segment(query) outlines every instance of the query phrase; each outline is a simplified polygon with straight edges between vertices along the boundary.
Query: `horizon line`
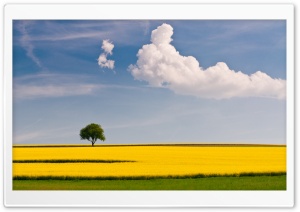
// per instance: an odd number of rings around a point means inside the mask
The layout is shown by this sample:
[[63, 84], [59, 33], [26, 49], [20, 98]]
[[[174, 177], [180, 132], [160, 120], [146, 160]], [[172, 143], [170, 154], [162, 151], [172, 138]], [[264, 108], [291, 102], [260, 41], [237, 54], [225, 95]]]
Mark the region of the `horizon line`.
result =
[[221, 146], [228, 147], [232, 146], [241, 147], [256, 147], [254, 146], [263, 147], [285, 147], [288, 145], [284, 144], [259, 144], [239, 143], [171, 143], [151, 144], [147, 143], [143, 144], [144, 143], [140, 144], [96, 144], [93, 146], [90, 144], [15, 144], [11, 147], [15, 148], [19, 148], [38, 147], [113, 147], [120, 146], [124, 147], [133, 146], [200, 146], [207, 146], [205, 147], [214, 146]]

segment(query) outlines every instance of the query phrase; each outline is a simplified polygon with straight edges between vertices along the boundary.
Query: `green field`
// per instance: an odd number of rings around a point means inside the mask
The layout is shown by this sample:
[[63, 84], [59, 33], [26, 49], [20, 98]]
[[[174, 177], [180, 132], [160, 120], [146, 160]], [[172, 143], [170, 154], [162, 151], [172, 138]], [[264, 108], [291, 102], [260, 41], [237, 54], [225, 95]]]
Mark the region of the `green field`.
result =
[[137, 180], [65, 180], [13, 180], [13, 190], [286, 190], [286, 175], [281, 175], [277, 176], [254, 176], [232, 177], [217, 177], [176, 179], [159, 179]]

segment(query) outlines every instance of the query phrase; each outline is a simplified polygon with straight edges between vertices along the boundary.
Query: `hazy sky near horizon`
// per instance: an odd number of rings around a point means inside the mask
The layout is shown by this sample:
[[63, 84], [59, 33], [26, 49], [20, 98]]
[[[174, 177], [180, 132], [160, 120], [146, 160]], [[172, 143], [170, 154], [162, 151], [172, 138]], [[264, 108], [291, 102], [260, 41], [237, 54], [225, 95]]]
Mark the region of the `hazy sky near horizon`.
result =
[[86, 144], [90, 142], [80, 140], [79, 133], [80, 129], [91, 123], [100, 123], [105, 132], [106, 139], [105, 144], [166, 143], [176, 142], [185, 143], [215, 143], [286, 144], [286, 22], [278, 20], [183, 20], [133, 20], [129, 21], [115, 20], [71, 20], [67, 21], [53, 20], [43, 20], [27, 21], [15, 20], [13, 24], [13, 144]]

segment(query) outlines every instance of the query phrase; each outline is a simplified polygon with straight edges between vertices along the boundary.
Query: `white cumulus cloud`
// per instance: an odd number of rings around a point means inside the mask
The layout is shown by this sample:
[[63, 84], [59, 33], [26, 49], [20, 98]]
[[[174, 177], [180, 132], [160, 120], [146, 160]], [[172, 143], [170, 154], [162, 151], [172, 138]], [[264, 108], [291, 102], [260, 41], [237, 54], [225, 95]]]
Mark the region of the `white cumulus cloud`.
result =
[[107, 57], [108, 55], [112, 55], [112, 51], [115, 45], [108, 40], [103, 40], [102, 45], [102, 47], [101, 47], [104, 51], [104, 53], [100, 54], [98, 58], [98, 65], [103, 68], [103, 67], [106, 68], [113, 69], [114, 67], [114, 61], [112, 60], [108, 60]]
[[114, 44], [110, 43], [109, 40], [103, 40], [102, 47], [101, 47], [105, 52], [106, 53], [111, 55], [112, 53], [113, 47], [114, 49]]
[[258, 71], [250, 75], [232, 70], [223, 62], [219, 62], [214, 66], [204, 69], [200, 65], [196, 58], [189, 56], [183, 56], [171, 45], [173, 30], [172, 26], [167, 24], [163, 24], [156, 29], [152, 31], [151, 40], [151, 44], [144, 45], [138, 52], [137, 56], [138, 58], [136, 64], [129, 66], [129, 70], [135, 79], [148, 82], [151, 86], [168, 88], [178, 94], [187, 95], [191, 95], [203, 98], [224, 99], [235, 97], [264, 97], [281, 99], [285, 99], [286, 95], [286, 81], [281, 79], [276, 79], [272, 78], [265, 73]]

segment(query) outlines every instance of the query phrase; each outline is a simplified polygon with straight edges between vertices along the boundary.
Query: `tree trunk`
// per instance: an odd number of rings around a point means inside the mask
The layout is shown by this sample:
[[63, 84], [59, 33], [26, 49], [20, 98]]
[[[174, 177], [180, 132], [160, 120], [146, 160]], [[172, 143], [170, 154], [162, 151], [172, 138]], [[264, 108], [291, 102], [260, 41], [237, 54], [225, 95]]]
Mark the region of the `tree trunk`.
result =
[[92, 142], [92, 146], [94, 146], [94, 142]]

